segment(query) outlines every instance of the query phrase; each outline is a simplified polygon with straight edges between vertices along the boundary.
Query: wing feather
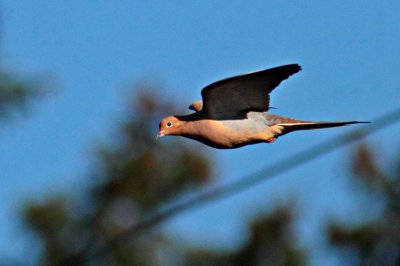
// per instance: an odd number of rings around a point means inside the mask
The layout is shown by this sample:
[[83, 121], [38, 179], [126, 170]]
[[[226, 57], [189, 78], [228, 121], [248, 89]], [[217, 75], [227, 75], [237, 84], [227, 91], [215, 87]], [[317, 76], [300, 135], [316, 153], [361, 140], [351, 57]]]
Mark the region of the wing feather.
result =
[[207, 86], [202, 90], [203, 106], [203, 110], [210, 117], [217, 119], [229, 119], [241, 117], [250, 111], [268, 111], [270, 99], [269, 94], [276, 87], [284, 80], [290, 76], [300, 71], [301, 67], [297, 64], [290, 64], [247, 74], [232, 77], [218, 81]]

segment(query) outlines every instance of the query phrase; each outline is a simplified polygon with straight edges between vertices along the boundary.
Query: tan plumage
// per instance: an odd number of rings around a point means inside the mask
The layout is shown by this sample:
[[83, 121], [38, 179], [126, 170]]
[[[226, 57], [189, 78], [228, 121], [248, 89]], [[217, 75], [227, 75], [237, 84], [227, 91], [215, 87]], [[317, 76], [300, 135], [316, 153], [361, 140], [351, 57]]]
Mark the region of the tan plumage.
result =
[[267, 113], [269, 109], [270, 92], [291, 75], [300, 71], [301, 67], [296, 64], [291, 64], [233, 77], [218, 81], [209, 85], [202, 90], [203, 101], [196, 101], [188, 107], [196, 112], [183, 116], [171, 116], [161, 120], [158, 137], [169, 135], [180, 136], [196, 140], [215, 148], [237, 148], [242, 146], [264, 142], [270, 143], [275, 141], [278, 137], [293, 131], [300, 130], [335, 127], [364, 122], [353, 121], [345, 122], [322, 122], [306, 121], [283, 117]]

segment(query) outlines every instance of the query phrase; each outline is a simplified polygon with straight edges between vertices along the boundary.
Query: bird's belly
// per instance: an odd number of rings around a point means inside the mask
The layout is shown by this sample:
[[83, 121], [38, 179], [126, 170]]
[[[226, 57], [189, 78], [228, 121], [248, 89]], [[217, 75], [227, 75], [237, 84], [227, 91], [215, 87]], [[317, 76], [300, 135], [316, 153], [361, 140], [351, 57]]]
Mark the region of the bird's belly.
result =
[[259, 143], [265, 141], [261, 136], [268, 126], [258, 124], [253, 121], [246, 119], [242, 120], [225, 120], [221, 121], [213, 120], [208, 120], [204, 125], [199, 133], [201, 133], [197, 136], [190, 137], [210, 146], [217, 148], [227, 149], [238, 148], [246, 145]]

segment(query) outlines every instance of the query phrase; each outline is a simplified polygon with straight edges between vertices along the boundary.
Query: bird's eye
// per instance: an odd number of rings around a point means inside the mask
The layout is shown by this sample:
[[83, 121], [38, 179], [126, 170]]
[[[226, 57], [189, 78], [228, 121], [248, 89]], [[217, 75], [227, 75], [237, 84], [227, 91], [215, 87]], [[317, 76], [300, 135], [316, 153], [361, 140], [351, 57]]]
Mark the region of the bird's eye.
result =
[[172, 126], [174, 124], [171, 122], [167, 122], [166, 125], [168, 128]]

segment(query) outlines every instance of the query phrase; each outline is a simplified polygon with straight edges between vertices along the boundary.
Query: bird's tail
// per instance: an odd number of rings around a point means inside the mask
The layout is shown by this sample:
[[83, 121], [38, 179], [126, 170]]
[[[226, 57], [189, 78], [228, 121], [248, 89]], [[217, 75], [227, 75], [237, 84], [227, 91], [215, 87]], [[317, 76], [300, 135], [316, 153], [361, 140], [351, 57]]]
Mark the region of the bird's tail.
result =
[[283, 127], [283, 134], [286, 134], [293, 131], [304, 130], [319, 129], [344, 126], [352, 124], [365, 123], [369, 123], [371, 122], [354, 121], [334, 122], [319, 122], [303, 121], [293, 120], [293, 122], [278, 124]]

